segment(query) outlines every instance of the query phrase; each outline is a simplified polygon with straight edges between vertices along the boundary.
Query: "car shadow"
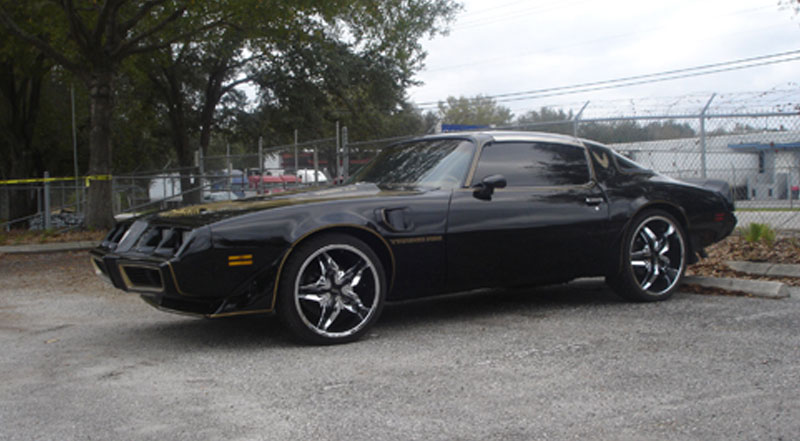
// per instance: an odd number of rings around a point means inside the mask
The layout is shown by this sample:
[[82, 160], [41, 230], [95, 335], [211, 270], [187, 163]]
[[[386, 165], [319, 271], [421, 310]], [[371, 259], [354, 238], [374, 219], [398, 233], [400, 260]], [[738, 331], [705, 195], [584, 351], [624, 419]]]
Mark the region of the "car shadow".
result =
[[512, 315], [543, 316], [552, 311], [572, 307], [614, 305], [622, 303], [621, 299], [599, 279], [587, 279], [565, 284], [497, 290], [482, 290], [387, 304], [377, 326], [381, 328], [390, 328], [394, 326], [408, 326], [418, 322], [445, 322], [449, 320], [461, 320], [506, 314]]
[[[274, 314], [253, 315], [212, 319], [208, 319], [170, 315], [152, 323], [137, 323], [126, 330], [135, 335], [137, 343], [164, 350], [205, 350], [224, 349], [222, 350], [273, 347], [290, 347], [296, 345]], [[155, 310], [152, 314], [166, 314]]]
[[[409, 328], [421, 323], [445, 325], [449, 322], [467, 320], [500, 315], [538, 317], [566, 308], [599, 307], [606, 305], [619, 305], [622, 301], [600, 281], [591, 280], [551, 286], [500, 290], [484, 290], [387, 304], [375, 328], [382, 335], [394, 328]], [[105, 337], [129, 341], [133, 334], [137, 345], [143, 345], [165, 351], [260, 349], [268, 347], [277, 348], [297, 347], [298, 343], [282, 326], [278, 317], [273, 314], [263, 314], [212, 319], [201, 319], [189, 317], [170, 316], [152, 323], [137, 322], [115, 336]]]

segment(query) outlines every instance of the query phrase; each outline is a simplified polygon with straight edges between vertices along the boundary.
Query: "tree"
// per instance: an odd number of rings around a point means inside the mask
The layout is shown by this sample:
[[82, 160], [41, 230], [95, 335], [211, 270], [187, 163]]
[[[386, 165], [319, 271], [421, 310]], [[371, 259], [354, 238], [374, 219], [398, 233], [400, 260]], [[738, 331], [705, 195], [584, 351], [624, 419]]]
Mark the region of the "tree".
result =
[[[380, 2], [356, 0], [341, 0], [337, 2], [285, 2], [241, 1], [248, 6], [231, 11], [225, 25], [207, 31], [194, 41], [170, 46], [159, 52], [147, 55], [147, 62], [139, 64], [140, 70], [157, 92], [166, 108], [172, 131], [172, 141], [182, 170], [188, 170], [195, 147], [207, 154], [218, 112], [227, 103], [238, 103], [237, 86], [254, 80], [261, 90], [263, 116], [270, 119], [255, 136], [276, 130], [290, 137], [293, 128], [306, 127], [323, 136], [328, 133], [320, 128], [335, 121], [376, 130], [382, 123], [382, 118], [398, 110], [413, 75], [421, 66], [423, 55], [419, 41], [424, 36], [441, 32], [458, 7], [450, 0], [384, 0]], [[199, 197], [199, 192], [183, 196], [188, 203]], [[188, 175], [183, 173], [182, 188], [188, 188]]]
[[482, 95], [478, 95], [470, 98], [462, 96], [458, 98], [451, 96], [444, 102], [439, 102], [438, 106], [440, 118], [443, 123], [452, 124], [477, 125], [494, 125], [498, 126], [507, 125], [511, 123], [513, 115], [510, 109], [501, 105], [498, 105], [494, 99]]
[[[217, 26], [224, 20], [224, 2], [205, 2], [154, 0], [112, 0], [98, 1], [44, 0], [24, 2], [1, 0], [0, 5], [0, 23], [7, 32], [38, 49], [57, 64], [72, 72], [85, 83], [90, 99], [90, 175], [107, 176], [111, 173], [111, 124], [114, 108], [113, 102], [114, 80], [122, 62], [134, 55], [156, 50], [187, 38], [203, 30]], [[93, 182], [89, 189], [86, 225], [90, 227], [109, 227], [113, 222], [111, 204], [111, 181], [101, 179]], [[181, 27], [171, 26], [181, 22]]]
[[781, 8], [785, 9], [789, 9], [796, 15], [800, 14], [800, 0], [779, 0], [778, 4]]
[[574, 131], [573, 114], [571, 110], [567, 113], [560, 109], [554, 109], [547, 107], [543, 107], [538, 111], [532, 110], [517, 118], [516, 124], [526, 129], [572, 135]]

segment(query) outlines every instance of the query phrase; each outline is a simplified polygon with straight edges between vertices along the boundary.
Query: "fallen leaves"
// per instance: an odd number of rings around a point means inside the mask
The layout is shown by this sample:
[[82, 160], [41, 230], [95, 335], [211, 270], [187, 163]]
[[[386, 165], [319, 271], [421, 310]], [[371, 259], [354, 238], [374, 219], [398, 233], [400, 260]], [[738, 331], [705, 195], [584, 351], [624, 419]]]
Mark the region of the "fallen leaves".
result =
[[705, 249], [709, 256], [688, 267], [687, 274], [712, 277], [724, 277], [757, 280], [779, 281], [791, 286], [800, 286], [800, 279], [787, 277], [760, 276], [734, 271], [726, 265], [726, 261], [746, 261], [791, 264], [800, 264], [800, 240], [795, 237], [778, 237], [771, 247], [762, 242], [749, 242], [739, 235], [733, 235]]

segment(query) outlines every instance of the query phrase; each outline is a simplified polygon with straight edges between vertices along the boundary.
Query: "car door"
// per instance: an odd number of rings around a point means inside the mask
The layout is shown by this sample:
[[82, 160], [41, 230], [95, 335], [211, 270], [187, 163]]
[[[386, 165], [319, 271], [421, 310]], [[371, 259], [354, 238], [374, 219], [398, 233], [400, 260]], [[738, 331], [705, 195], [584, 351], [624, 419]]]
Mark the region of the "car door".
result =
[[608, 211], [605, 193], [594, 181], [585, 148], [577, 144], [526, 141], [494, 142], [483, 146], [471, 182], [472, 186], [488, 176], [501, 175], [506, 178], [507, 187], [496, 189], [488, 200], [477, 197], [471, 187], [454, 191], [449, 211], [447, 231], [448, 289], [452, 291], [494, 286], [510, 286], [560, 280], [599, 271], [603, 248], [608, 245], [606, 231]]

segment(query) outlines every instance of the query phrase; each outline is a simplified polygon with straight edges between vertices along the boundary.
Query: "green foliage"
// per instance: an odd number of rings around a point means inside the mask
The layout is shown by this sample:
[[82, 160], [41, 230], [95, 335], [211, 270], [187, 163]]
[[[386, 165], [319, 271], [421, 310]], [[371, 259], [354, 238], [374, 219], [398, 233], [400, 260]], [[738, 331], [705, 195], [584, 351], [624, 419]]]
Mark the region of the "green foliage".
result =
[[670, 139], [689, 138], [697, 136], [696, 132], [686, 123], [679, 124], [673, 121], [655, 122], [643, 125], [635, 121], [619, 121], [610, 123], [581, 123], [579, 127], [579, 136], [605, 143], [623, 143]]
[[546, 107], [542, 107], [539, 111], [533, 110], [517, 118], [515, 125], [519, 125], [526, 130], [532, 130], [573, 135], [574, 131], [573, 114], [570, 110], [568, 114], [561, 109], [556, 110]]
[[740, 229], [746, 241], [750, 243], [755, 243], [760, 241], [764, 243], [769, 247], [773, 245], [776, 237], [776, 233], [768, 224], [756, 223], [751, 223], [747, 226]]
[[479, 125], [492, 125], [499, 126], [511, 124], [513, 115], [510, 109], [497, 103], [493, 98], [480, 95], [473, 97], [466, 97], [462, 96], [458, 98], [452, 96], [448, 97], [446, 101], [438, 103], [439, 115], [443, 123], [452, 124]]

